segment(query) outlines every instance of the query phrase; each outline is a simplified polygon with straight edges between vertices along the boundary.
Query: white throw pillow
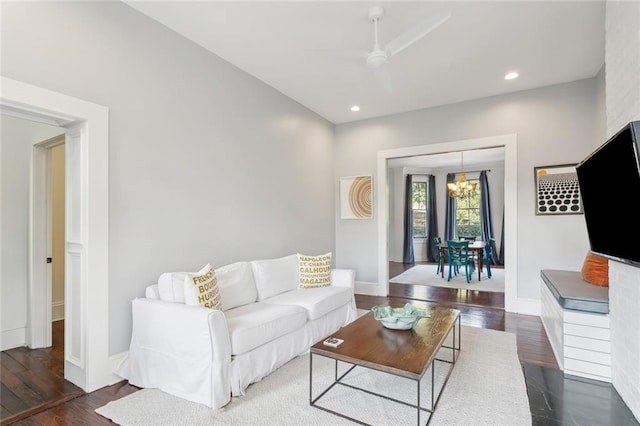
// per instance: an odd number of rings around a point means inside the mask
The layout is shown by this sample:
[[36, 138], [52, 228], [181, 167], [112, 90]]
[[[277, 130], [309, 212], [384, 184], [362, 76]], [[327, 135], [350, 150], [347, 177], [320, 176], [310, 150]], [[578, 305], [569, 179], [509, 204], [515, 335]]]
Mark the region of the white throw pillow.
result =
[[259, 301], [263, 300], [284, 292], [297, 289], [298, 283], [297, 260], [297, 254], [293, 254], [282, 258], [252, 261], [252, 265]]
[[216, 268], [216, 277], [222, 300], [224, 300], [224, 311], [255, 302], [257, 297], [257, 291], [250, 262], [242, 261]]
[[298, 267], [299, 283], [298, 288], [303, 289], [327, 287], [331, 285], [331, 261], [332, 253], [330, 252], [322, 255], [312, 256], [298, 254]]
[[157, 283], [156, 285], [151, 285], [146, 287], [145, 292], [145, 297], [149, 299], [161, 300], [160, 299]]
[[197, 273], [188, 273], [184, 281], [184, 292], [185, 304], [193, 306], [201, 306], [213, 309], [221, 309], [222, 307], [220, 294], [217, 282], [215, 270], [208, 264]]
[[184, 282], [187, 272], [168, 272], [161, 275], [158, 280], [158, 291], [160, 300], [167, 302], [181, 303], [185, 303], [184, 294]]

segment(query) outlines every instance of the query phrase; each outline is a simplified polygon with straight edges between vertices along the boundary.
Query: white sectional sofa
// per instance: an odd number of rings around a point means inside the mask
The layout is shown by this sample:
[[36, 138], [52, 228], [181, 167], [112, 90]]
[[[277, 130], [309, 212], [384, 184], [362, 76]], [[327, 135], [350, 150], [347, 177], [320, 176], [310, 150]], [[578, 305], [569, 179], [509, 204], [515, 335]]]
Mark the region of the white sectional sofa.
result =
[[355, 271], [331, 269], [331, 286], [319, 288], [298, 288], [298, 256], [294, 254], [282, 258], [235, 263], [215, 269], [223, 310], [184, 305], [171, 290], [171, 284], [148, 286], [145, 297], [132, 300], [133, 320], [132, 337], [128, 356], [117, 372], [133, 385], [144, 388], [158, 388], [170, 394], [217, 409], [227, 404], [233, 396], [242, 395], [249, 385], [261, 379], [290, 360], [308, 351], [310, 346], [355, 319], [357, 315], [354, 294]]

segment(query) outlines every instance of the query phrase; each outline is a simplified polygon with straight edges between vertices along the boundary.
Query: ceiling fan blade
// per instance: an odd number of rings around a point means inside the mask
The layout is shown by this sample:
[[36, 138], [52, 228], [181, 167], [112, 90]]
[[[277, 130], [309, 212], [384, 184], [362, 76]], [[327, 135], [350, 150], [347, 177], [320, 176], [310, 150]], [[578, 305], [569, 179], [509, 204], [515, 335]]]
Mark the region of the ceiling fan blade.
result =
[[391, 55], [395, 55], [403, 50], [437, 28], [449, 19], [451, 16], [451, 12], [446, 12], [431, 17], [414, 26], [407, 31], [385, 45], [385, 50]]
[[392, 81], [391, 76], [389, 69], [389, 64], [385, 64], [385, 65], [372, 69], [375, 77], [378, 83], [382, 89], [389, 93], [391, 93], [393, 89]]

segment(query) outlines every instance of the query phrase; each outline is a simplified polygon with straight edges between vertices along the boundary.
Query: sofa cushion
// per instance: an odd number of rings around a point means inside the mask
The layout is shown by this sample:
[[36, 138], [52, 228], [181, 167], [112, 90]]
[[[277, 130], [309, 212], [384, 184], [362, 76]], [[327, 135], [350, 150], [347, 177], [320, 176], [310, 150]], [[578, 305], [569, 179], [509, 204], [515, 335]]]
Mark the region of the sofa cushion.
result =
[[298, 266], [297, 254], [275, 259], [257, 260], [251, 262], [259, 301], [290, 290], [296, 289], [298, 285], [298, 277], [297, 264]]
[[160, 300], [168, 302], [181, 303], [185, 303], [184, 296], [184, 281], [188, 272], [167, 272], [160, 275], [158, 279], [158, 289]]
[[242, 354], [284, 335], [294, 331], [304, 326], [307, 320], [307, 313], [305, 309], [294, 305], [279, 305], [257, 302], [225, 311], [230, 338], [232, 355]]
[[250, 263], [242, 261], [216, 268], [216, 275], [221, 297], [223, 301], [223, 308], [225, 311], [236, 307], [255, 302], [257, 297], [257, 293], [252, 269]]
[[298, 287], [301, 289], [327, 287], [331, 285], [331, 259], [332, 253], [330, 252], [323, 255], [313, 256], [298, 254], [298, 269], [299, 283]]
[[145, 297], [151, 299], [155, 299], [159, 300], [160, 298], [158, 286], [159, 285], [155, 284], [153, 285], [147, 286], [145, 290]]
[[211, 265], [208, 264], [196, 273], [188, 273], [184, 281], [184, 296], [186, 304], [192, 306], [200, 306], [213, 309], [222, 309], [220, 293], [217, 284], [217, 280], [215, 271]]
[[350, 302], [352, 298], [353, 293], [351, 289], [346, 287], [337, 287], [331, 286], [329, 287], [306, 289], [297, 289], [280, 294], [267, 299], [263, 302], [284, 305], [291, 305], [300, 306], [308, 311], [309, 320], [314, 320], [319, 318], [339, 307]]

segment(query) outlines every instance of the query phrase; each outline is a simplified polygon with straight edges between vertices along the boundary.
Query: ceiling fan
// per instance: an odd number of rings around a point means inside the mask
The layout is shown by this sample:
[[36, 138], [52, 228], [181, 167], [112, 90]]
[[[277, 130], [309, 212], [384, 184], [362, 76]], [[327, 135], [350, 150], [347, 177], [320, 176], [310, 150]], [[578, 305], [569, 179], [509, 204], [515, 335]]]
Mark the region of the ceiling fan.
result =
[[451, 15], [450, 12], [442, 13], [431, 17], [422, 21], [400, 35], [383, 46], [380, 45], [378, 34], [378, 25], [385, 13], [383, 8], [379, 6], [374, 6], [369, 9], [368, 18], [374, 25], [374, 45], [371, 51], [360, 52], [357, 56], [366, 60], [366, 66], [373, 71], [381, 87], [388, 92], [392, 92], [392, 84], [390, 74], [388, 68], [390, 58], [395, 55], [401, 52], [437, 28], [449, 19]]

